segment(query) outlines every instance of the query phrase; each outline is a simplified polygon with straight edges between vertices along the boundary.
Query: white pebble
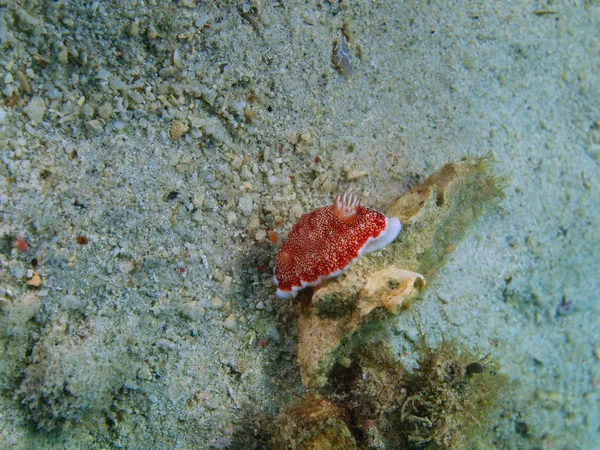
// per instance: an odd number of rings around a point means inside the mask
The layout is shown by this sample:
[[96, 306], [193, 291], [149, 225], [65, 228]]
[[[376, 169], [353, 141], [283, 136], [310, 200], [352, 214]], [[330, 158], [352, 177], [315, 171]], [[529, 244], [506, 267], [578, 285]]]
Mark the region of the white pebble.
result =
[[44, 100], [38, 96], [34, 96], [25, 107], [24, 110], [31, 121], [35, 124], [40, 124], [43, 120], [47, 107]]
[[223, 322], [224, 329], [225, 328], [229, 330], [233, 330], [235, 328], [236, 324], [236, 318], [234, 314], [230, 314]]
[[218, 309], [222, 307], [224, 303], [223, 300], [216, 296], [212, 298], [211, 304], [212, 308], [214, 308]]
[[113, 112], [113, 108], [111, 104], [107, 102], [105, 102], [100, 105], [98, 109], [98, 114], [101, 118], [106, 120], [110, 118]]
[[303, 212], [303, 209], [301, 205], [302, 204], [296, 203], [290, 208], [290, 217], [293, 218], [300, 218]]
[[73, 295], [67, 294], [60, 299], [60, 303], [62, 308], [68, 310], [73, 310], [79, 307], [80, 303], [79, 299]]
[[254, 206], [252, 198], [250, 195], [246, 194], [239, 199], [238, 203], [238, 207], [239, 209], [242, 213], [243, 214], [247, 216], [251, 214], [253, 210]]
[[201, 29], [207, 24], [211, 17], [210, 15], [206, 15], [200, 18], [195, 21], [195, 25], [196, 27]]
[[106, 69], [102, 68], [98, 70], [98, 71], [96, 74], [96, 79], [103, 80], [107, 80], [112, 76], [111, 72]]
[[407, 339], [413, 343], [418, 342], [419, 338], [419, 334], [416, 329], [405, 330], [404, 334]]

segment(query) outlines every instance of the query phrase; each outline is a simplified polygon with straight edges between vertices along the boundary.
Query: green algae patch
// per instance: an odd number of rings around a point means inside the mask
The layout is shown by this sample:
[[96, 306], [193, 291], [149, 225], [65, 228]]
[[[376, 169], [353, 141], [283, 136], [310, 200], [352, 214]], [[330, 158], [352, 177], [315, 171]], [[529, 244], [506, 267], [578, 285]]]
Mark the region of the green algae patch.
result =
[[427, 279], [435, 274], [444, 264], [446, 258], [463, 238], [469, 226], [482, 212], [486, 204], [492, 203], [503, 196], [504, 180], [499, 179], [492, 174], [490, 157], [484, 157], [471, 160], [467, 159], [454, 163], [450, 163], [432, 175], [422, 184], [415, 187], [391, 204], [386, 211], [387, 216], [400, 218], [404, 229], [386, 257], [386, 261], [392, 261], [396, 265], [423, 274]]

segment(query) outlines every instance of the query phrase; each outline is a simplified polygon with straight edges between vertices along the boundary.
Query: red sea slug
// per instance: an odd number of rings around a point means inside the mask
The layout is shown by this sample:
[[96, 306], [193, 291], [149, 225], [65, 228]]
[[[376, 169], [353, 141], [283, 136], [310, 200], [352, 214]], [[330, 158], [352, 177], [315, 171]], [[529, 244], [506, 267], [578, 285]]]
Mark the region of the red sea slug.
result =
[[293, 226], [287, 241], [278, 252], [273, 280], [277, 288], [277, 296], [281, 298], [291, 298], [296, 296], [298, 291], [308, 286], [316, 286], [324, 280], [338, 276], [348, 269], [361, 256], [381, 249], [393, 241], [402, 229], [401, 221], [396, 217], [389, 218], [377, 211], [361, 206], [359, 196], [349, 189], [342, 195], [336, 196], [333, 205], [317, 209], [307, 214], [302, 215], [298, 223]]

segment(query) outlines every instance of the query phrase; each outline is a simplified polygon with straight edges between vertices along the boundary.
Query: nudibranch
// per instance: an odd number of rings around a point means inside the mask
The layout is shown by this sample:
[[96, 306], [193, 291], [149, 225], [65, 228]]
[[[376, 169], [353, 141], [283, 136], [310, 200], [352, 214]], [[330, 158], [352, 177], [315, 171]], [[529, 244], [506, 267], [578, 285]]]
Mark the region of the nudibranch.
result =
[[308, 286], [317, 286], [323, 281], [340, 275], [362, 256], [381, 249], [391, 243], [402, 229], [401, 221], [396, 217], [389, 218], [377, 211], [361, 206], [359, 195], [350, 189], [341, 195], [337, 195], [332, 205], [317, 209], [307, 214], [303, 214], [298, 222], [293, 226], [288, 238], [278, 252], [273, 280], [277, 288], [277, 296], [281, 298], [291, 298], [296, 296], [297, 292]]

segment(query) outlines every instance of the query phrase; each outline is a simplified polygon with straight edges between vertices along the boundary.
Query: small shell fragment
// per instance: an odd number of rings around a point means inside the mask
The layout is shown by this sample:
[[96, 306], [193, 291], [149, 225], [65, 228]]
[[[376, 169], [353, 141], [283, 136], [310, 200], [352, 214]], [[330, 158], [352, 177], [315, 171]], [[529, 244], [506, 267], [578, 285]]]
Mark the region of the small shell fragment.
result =
[[27, 286], [35, 288], [39, 288], [42, 284], [42, 278], [40, 274], [38, 273], [33, 273], [27, 280], [26, 282]]
[[353, 71], [352, 60], [351, 54], [347, 44], [344, 38], [341, 38], [333, 42], [332, 59], [332, 63], [335, 68], [340, 71], [343, 75], [347, 77], [351, 75]]
[[170, 131], [170, 137], [174, 140], [176, 140], [183, 136], [189, 129], [189, 128], [188, 124], [178, 120], [174, 120], [172, 123]]

